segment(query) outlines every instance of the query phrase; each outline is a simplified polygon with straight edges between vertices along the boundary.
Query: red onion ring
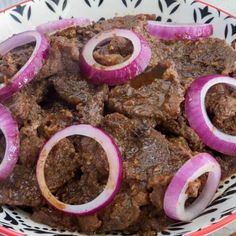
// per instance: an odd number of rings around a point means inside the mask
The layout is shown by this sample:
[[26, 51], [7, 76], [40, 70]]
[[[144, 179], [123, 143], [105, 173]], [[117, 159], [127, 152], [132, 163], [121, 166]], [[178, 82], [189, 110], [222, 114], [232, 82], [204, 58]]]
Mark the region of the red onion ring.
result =
[[36, 30], [41, 33], [43, 34], [45, 33], [52, 34], [60, 30], [62, 30], [71, 27], [75, 26], [79, 26], [83, 27], [88, 25], [92, 23], [91, 22], [88, 18], [81, 17], [77, 17], [79, 18], [64, 19], [56, 21], [43, 24], [40, 25], [36, 27]]
[[11, 95], [19, 90], [26, 84], [32, 80], [42, 67], [43, 63], [47, 56], [49, 46], [49, 42], [45, 36], [36, 31], [27, 31], [13, 36], [0, 44], [0, 54], [4, 55], [13, 49], [34, 41], [37, 41], [33, 52], [31, 56], [24, 66], [11, 78], [11, 83], [7, 85], [3, 84], [0, 84], [0, 100], [4, 100], [10, 97]]
[[[221, 176], [221, 171], [219, 163], [210, 155], [206, 153], [202, 153], [195, 156], [186, 162], [177, 172], [173, 178], [167, 189], [165, 193], [164, 200], [164, 210], [167, 216], [174, 219], [182, 221], [190, 221], [201, 213], [207, 206], [213, 198], [219, 184]], [[188, 183], [193, 181], [202, 175], [209, 172], [207, 182], [200, 195], [189, 207], [185, 208], [185, 203], [188, 197], [186, 191], [188, 187]]]
[[[112, 86], [124, 83], [128, 80], [142, 73], [148, 65], [151, 57], [151, 50], [146, 40], [142, 37], [136, 33], [132, 31], [123, 29], [116, 29], [104, 32], [97, 35], [90, 39], [83, 49], [81, 54], [80, 61], [80, 67], [83, 74], [91, 81], [96, 84], [107, 84]], [[95, 61], [93, 56], [93, 52], [97, 45], [104, 42], [115, 36], [115, 35], [129, 39], [132, 43], [134, 48], [131, 57], [122, 63], [116, 65], [110, 66], [106, 66], [102, 65]]]
[[206, 38], [210, 37], [213, 33], [213, 25], [211, 24], [181, 24], [161, 23], [157, 21], [148, 21], [147, 28], [150, 34], [160, 39], [169, 40], [183, 39], [190, 40], [196, 40], [200, 38]]
[[[92, 214], [98, 211], [106, 206], [112, 201], [119, 190], [121, 186], [122, 178], [122, 157], [120, 152], [117, 146], [109, 135], [102, 130], [97, 128], [90, 125], [84, 125], [73, 125], [62, 130], [57, 133], [46, 143], [41, 152], [37, 163], [36, 172], [38, 183], [42, 194], [49, 203], [50, 204], [57, 209], [67, 213], [79, 215], [87, 215]], [[87, 203], [79, 205], [72, 205], [66, 204], [60, 201], [54, 197], [48, 188], [46, 183], [44, 171], [46, 160], [50, 151], [60, 140], [64, 138], [73, 135], [81, 135], [93, 138], [95, 140], [102, 146], [107, 156], [109, 165], [109, 174], [108, 181], [103, 192], [98, 195], [95, 199]]]
[[207, 113], [205, 105], [205, 98], [208, 91], [211, 87], [217, 84], [222, 83], [226, 84], [232, 87], [236, 88], [236, 80], [230, 77], [218, 75], [208, 75], [210, 76], [205, 76], [193, 81], [187, 92], [185, 100], [185, 111], [188, 121], [190, 125], [195, 131], [204, 143], [211, 148], [219, 152], [230, 155], [236, 155], [236, 136], [234, 136], [224, 133], [215, 127], [210, 120]]
[[11, 113], [8, 108], [7, 108], [1, 104], [0, 105], [0, 128], [2, 132], [5, 137], [6, 143], [6, 148], [4, 156], [1, 163], [0, 164], [0, 181], [1, 181], [7, 178], [12, 172], [18, 159], [20, 143], [18, 127], [16, 122], [13, 118]]

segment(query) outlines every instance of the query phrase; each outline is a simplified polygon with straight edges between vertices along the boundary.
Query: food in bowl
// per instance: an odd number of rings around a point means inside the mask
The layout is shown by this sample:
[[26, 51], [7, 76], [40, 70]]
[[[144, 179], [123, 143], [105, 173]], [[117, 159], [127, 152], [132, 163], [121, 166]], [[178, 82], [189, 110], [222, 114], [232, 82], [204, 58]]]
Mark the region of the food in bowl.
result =
[[33, 220], [61, 229], [86, 233], [144, 233], [155, 234], [174, 220], [190, 221], [201, 213], [212, 199], [220, 180], [235, 172], [235, 132], [235, 106], [236, 100], [234, 88], [236, 83], [234, 78], [236, 54], [235, 50], [223, 40], [210, 37], [213, 29], [211, 25], [181, 25], [171, 26], [165, 25], [162, 34], [163, 26], [152, 21], [156, 18], [153, 14], [119, 17], [94, 23], [81, 19], [77, 21], [69, 20], [42, 26], [33, 31], [23, 33], [14, 36], [0, 45], [0, 68], [2, 85], [0, 89], [1, 107], [1, 155], [3, 159], [0, 171], [1, 183], [0, 190], [0, 203], [20, 207], [29, 212]]

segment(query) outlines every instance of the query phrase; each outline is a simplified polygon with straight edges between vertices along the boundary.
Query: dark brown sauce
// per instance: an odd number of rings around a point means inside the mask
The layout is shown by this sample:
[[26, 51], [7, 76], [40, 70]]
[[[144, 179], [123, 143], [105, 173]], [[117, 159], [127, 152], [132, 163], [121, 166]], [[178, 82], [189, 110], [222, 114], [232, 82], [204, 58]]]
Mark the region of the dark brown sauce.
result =
[[150, 84], [157, 78], [162, 78], [164, 73], [166, 69], [167, 68], [160, 64], [157, 65], [157, 66], [151, 69], [147, 70], [143, 73], [137, 76], [133, 79], [130, 82], [130, 86], [136, 89], [138, 89], [143, 86], [145, 86]]

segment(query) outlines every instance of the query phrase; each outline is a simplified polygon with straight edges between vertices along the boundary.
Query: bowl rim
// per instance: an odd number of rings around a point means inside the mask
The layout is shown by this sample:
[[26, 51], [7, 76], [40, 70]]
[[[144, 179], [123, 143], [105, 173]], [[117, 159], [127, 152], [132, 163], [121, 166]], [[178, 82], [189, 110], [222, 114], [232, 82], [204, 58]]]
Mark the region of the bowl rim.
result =
[[[200, 236], [207, 235], [214, 232], [231, 223], [234, 221], [236, 221], [236, 212], [235, 212], [230, 215], [226, 216], [217, 222], [203, 228], [201, 230], [185, 234], [185, 236]], [[195, 0], [195, 1], [207, 6], [208, 6], [222, 12], [227, 15], [235, 19], [236, 19], [236, 15], [234, 15], [224, 10], [202, 0]], [[0, 14], [4, 13], [9, 10], [20, 5], [25, 4], [34, 0], [24, 0], [20, 2], [9, 7], [5, 9], [0, 11]], [[4, 233], [9, 236], [20, 236], [25, 235], [21, 233], [11, 229], [5, 228]]]
[[8, 7], [0, 11], [0, 15], [2, 13], [4, 13], [9, 10], [23, 4], [25, 4], [34, 0], [24, 0], [20, 2], [10, 6], [11, 7]]

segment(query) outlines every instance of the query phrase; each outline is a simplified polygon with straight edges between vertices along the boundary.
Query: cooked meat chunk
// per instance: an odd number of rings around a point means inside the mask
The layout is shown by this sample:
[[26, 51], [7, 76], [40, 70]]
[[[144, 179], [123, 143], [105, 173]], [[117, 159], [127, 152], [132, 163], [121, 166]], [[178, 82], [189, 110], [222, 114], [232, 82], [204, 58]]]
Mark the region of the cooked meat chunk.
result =
[[80, 79], [80, 76], [68, 75], [63, 76], [57, 76], [52, 78], [53, 84], [56, 91], [64, 100], [71, 104], [76, 106], [76, 109], [80, 118], [80, 123], [89, 123], [94, 125], [98, 125], [101, 121], [103, 117], [104, 103], [107, 99], [108, 95], [108, 89], [107, 85], [97, 86], [90, 84], [86, 81]]
[[46, 141], [44, 137], [39, 137], [37, 133], [37, 126], [38, 128], [37, 122], [36, 124], [25, 126], [21, 128], [20, 133], [20, 153], [19, 162], [23, 165], [27, 167], [32, 168], [34, 167], [37, 161], [39, 153]]
[[201, 76], [209, 74], [221, 74], [228, 75], [236, 70], [236, 51], [231, 47], [223, 40], [212, 38], [203, 39], [195, 41], [162, 41], [153, 39], [149, 37], [149, 42], [153, 50], [154, 55], [152, 56], [151, 65], [154, 66], [161, 61], [165, 60], [169, 60], [174, 62], [182, 84], [184, 85], [186, 79], [193, 78], [195, 79]]
[[200, 187], [201, 185], [201, 183], [200, 179], [197, 179], [193, 181], [188, 184], [188, 189], [187, 187], [186, 193], [189, 197], [196, 198], [198, 196]]
[[33, 100], [37, 102], [35, 103], [41, 103], [44, 99], [48, 92], [48, 89], [50, 85], [48, 82], [48, 80], [44, 78], [37, 78], [37, 77], [33, 79], [30, 84], [27, 84], [24, 88], [25, 93]]
[[121, 37], [115, 36], [106, 44], [97, 46], [97, 47], [93, 53], [93, 56], [96, 61], [101, 64], [106, 66], [110, 66], [121, 63], [128, 59], [131, 55], [133, 51], [133, 46], [131, 42], [127, 39]]
[[75, 117], [74, 117], [72, 112], [59, 106], [57, 108], [56, 105], [54, 103], [55, 107], [47, 112], [46, 113], [39, 126], [37, 130], [37, 133], [41, 136], [47, 139], [57, 132], [65, 128], [71, 124], [72, 124]]
[[184, 91], [178, 79], [178, 75], [174, 69], [168, 63], [163, 65], [157, 65], [157, 67], [135, 78], [129, 82], [123, 85], [117, 86], [110, 91], [108, 104], [111, 110], [119, 112], [125, 114], [130, 117], [153, 118], [159, 123], [169, 119], [174, 119], [178, 117], [180, 113], [180, 105], [184, 98]]
[[53, 192], [62, 186], [73, 177], [78, 169], [77, 160], [78, 156], [79, 155], [75, 153], [75, 150], [73, 144], [67, 139], [63, 139], [57, 144], [53, 148], [50, 152], [45, 165], [45, 176], [47, 184], [51, 192], [52, 191]]
[[132, 201], [132, 196], [126, 193], [120, 193], [116, 198], [114, 202], [102, 212], [100, 216], [104, 223], [102, 226], [102, 232], [110, 232], [115, 231], [124, 230], [135, 222], [138, 218], [140, 214], [140, 210], [139, 207], [135, 201]]
[[40, 123], [41, 120], [43, 115], [43, 111], [34, 98], [34, 96], [29, 96], [25, 91], [21, 91], [16, 93], [8, 99], [9, 100], [4, 101], [4, 104], [9, 107], [18, 124], [18, 125], [22, 126], [24, 124], [33, 124]]
[[225, 132], [232, 135], [236, 135], [236, 92], [232, 89], [222, 84], [213, 87], [208, 93], [206, 99], [206, 104], [207, 110], [212, 121], [215, 126], [224, 132]]
[[199, 137], [195, 132], [188, 124], [187, 119], [182, 115], [177, 118], [178, 119], [172, 120], [168, 120], [162, 123], [161, 125], [157, 126], [157, 129], [167, 134], [185, 138], [187, 141], [192, 150], [195, 151], [199, 150], [199, 151], [203, 150], [204, 146], [204, 145]]
[[58, 74], [58, 73], [67, 71], [68, 72], [77, 74], [79, 70], [78, 62], [79, 60], [79, 53], [78, 40], [75, 38], [71, 38], [69, 39], [65, 37], [59, 36], [52, 36], [50, 39], [51, 43], [50, 46], [48, 59], [46, 61], [38, 76], [38, 77], [43, 78]]
[[46, 206], [44, 207], [36, 208], [32, 215], [32, 219], [43, 224], [50, 225], [51, 227], [60, 229], [73, 231], [78, 230], [77, 226], [77, 222], [76, 217], [72, 217], [68, 215], [66, 215], [61, 212], [59, 212], [53, 208], [49, 207], [50, 206]]
[[39, 190], [36, 178], [34, 169], [30, 169], [26, 168], [23, 166], [17, 165], [14, 170], [14, 171], [5, 181], [1, 183], [0, 188], [0, 204], [6, 204], [16, 206], [25, 206], [36, 207], [40, 205], [42, 203], [43, 199]]

